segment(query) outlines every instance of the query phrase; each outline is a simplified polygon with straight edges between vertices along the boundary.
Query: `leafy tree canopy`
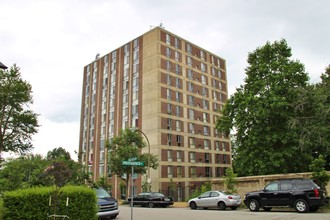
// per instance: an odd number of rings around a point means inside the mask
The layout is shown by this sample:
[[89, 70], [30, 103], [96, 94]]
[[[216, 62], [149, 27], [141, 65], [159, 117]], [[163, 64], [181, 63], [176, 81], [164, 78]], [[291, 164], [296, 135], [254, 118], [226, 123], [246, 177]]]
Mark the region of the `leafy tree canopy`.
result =
[[106, 145], [110, 152], [108, 162], [109, 160], [109, 166], [112, 173], [122, 177], [126, 184], [126, 197], [128, 194], [128, 189], [129, 177], [131, 173], [131, 166], [123, 166], [121, 161], [127, 161], [134, 157], [138, 161], [144, 162], [145, 166], [134, 166], [134, 172], [138, 174], [145, 174], [147, 171], [148, 160], [150, 162], [149, 167], [155, 170], [158, 166], [158, 161], [157, 156], [147, 153], [141, 153], [142, 148], [146, 147], [146, 143], [144, 142], [142, 137], [140, 133], [130, 129], [126, 129], [121, 131], [119, 135], [114, 138], [111, 143], [107, 142]]
[[[70, 159], [71, 160], [64, 159], [60, 156], [56, 158], [47, 159], [39, 155], [28, 154], [20, 157], [12, 159], [8, 159], [3, 163], [3, 167], [0, 170], [0, 194], [4, 191], [13, 190], [21, 188], [26, 188], [38, 186], [47, 186], [55, 184], [58, 186], [62, 186], [67, 183], [75, 185], [81, 185], [85, 184], [85, 180], [88, 179], [88, 174], [82, 165]], [[47, 153], [56, 152], [59, 150], [55, 149]], [[66, 151], [62, 152], [66, 155]]]
[[29, 110], [29, 104], [32, 104], [32, 88], [30, 84], [22, 79], [21, 76], [20, 69], [15, 65], [8, 70], [0, 69], [0, 160], [1, 158], [1, 152], [10, 152], [8, 151], [23, 153], [28, 151], [32, 148], [31, 139], [32, 135], [37, 133], [38, 124], [37, 115], [33, 111]]
[[220, 117], [216, 123], [217, 130], [229, 133], [233, 129], [237, 132], [234, 134], [235, 142], [235, 154], [233, 162], [234, 167], [239, 176], [268, 174], [304, 171], [309, 168], [306, 161], [310, 161], [310, 157], [299, 149], [299, 136], [296, 130], [289, 127], [288, 121], [294, 114], [292, 104], [298, 97], [295, 88], [300, 87], [304, 87], [307, 85], [308, 77], [303, 65], [298, 61], [290, 59], [291, 55], [291, 49], [285, 40], [280, 40], [273, 43], [268, 42], [248, 55], [248, 65], [246, 72], [245, 84], [239, 87], [233, 95], [227, 102], [222, 112], [222, 117]]
[[326, 69], [325, 73], [321, 75], [321, 82], [297, 89], [299, 97], [293, 104], [295, 115], [290, 122], [292, 128], [299, 131], [300, 142], [299, 143], [302, 151], [307, 152], [315, 158], [318, 158], [319, 155], [323, 155], [326, 162], [325, 167], [330, 170], [330, 64]]

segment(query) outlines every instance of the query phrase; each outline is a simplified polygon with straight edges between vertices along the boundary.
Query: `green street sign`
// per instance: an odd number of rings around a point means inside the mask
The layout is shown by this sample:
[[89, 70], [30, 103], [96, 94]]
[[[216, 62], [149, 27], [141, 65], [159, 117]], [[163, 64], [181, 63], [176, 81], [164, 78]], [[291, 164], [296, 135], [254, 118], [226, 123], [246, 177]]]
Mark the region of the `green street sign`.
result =
[[122, 161], [122, 165], [127, 166], [144, 166], [144, 162], [136, 161]]

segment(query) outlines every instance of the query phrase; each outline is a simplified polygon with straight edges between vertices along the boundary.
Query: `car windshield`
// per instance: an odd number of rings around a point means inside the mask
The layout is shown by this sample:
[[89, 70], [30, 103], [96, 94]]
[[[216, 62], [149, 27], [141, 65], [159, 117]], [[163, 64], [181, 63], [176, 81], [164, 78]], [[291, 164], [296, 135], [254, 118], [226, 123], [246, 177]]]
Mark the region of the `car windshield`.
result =
[[159, 197], [164, 197], [164, 195], [160, 193], [156, 192], [152, 194], [154, 195], [152, 196]]
[[97, 198], [101, 198], [99, 199], [104, 198], [108, 198], [111, 196], [106, 192], [107, 191], [101, 188], [96, 188], [98, 189], [95, 189], [97, 196]]

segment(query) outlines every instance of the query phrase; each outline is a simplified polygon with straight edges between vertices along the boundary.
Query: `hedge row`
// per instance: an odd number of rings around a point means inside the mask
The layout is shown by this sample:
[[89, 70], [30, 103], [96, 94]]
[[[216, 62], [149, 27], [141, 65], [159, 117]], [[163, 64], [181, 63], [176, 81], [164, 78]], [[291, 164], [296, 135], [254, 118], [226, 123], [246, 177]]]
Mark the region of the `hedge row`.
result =
[[83, 186], [66, 186], [57, 191], [55, 187], [39, 187], [27, 189], [11, 191], [4, 193], [3, 198], [4, 214], [3, 219], [6, 220], [20, 219], [31, 220], [45, 220], [48, 216], [53, 214], [62, 215], [67, 215], [70, 219], [89, 220], [96, 219], [97, 207], [97, 200], [95, 191], [93, 189]]

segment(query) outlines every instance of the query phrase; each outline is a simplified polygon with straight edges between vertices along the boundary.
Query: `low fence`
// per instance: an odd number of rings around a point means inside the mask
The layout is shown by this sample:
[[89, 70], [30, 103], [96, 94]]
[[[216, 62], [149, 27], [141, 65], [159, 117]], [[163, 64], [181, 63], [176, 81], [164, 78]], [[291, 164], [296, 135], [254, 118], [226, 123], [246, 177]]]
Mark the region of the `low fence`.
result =
[[[285, 179], [302, 178], [311, 178], [312, 174], [313, 173], [293, 173], [289, 174], [285, 174], [269, 175], [258, 176], [238, 177], [236, 178], [238, 182], [237, 187], [237, 191], [238, 193], [241, 197], [243, 199], [245, 194], [248, 192], [262, 189], [270, 182], [277, 180]], [[225, 190], [226, 188], [224, 182], [224, 178], [220, 178], [222, 179], [213, 179], [211, 182], [212, 186], [212, 190]], [[330, 193], [330, 182], [329, 182], [326, 188], [328, 193], [329, 191]], [[330, 174], [329, 170], [327, 174]]]

